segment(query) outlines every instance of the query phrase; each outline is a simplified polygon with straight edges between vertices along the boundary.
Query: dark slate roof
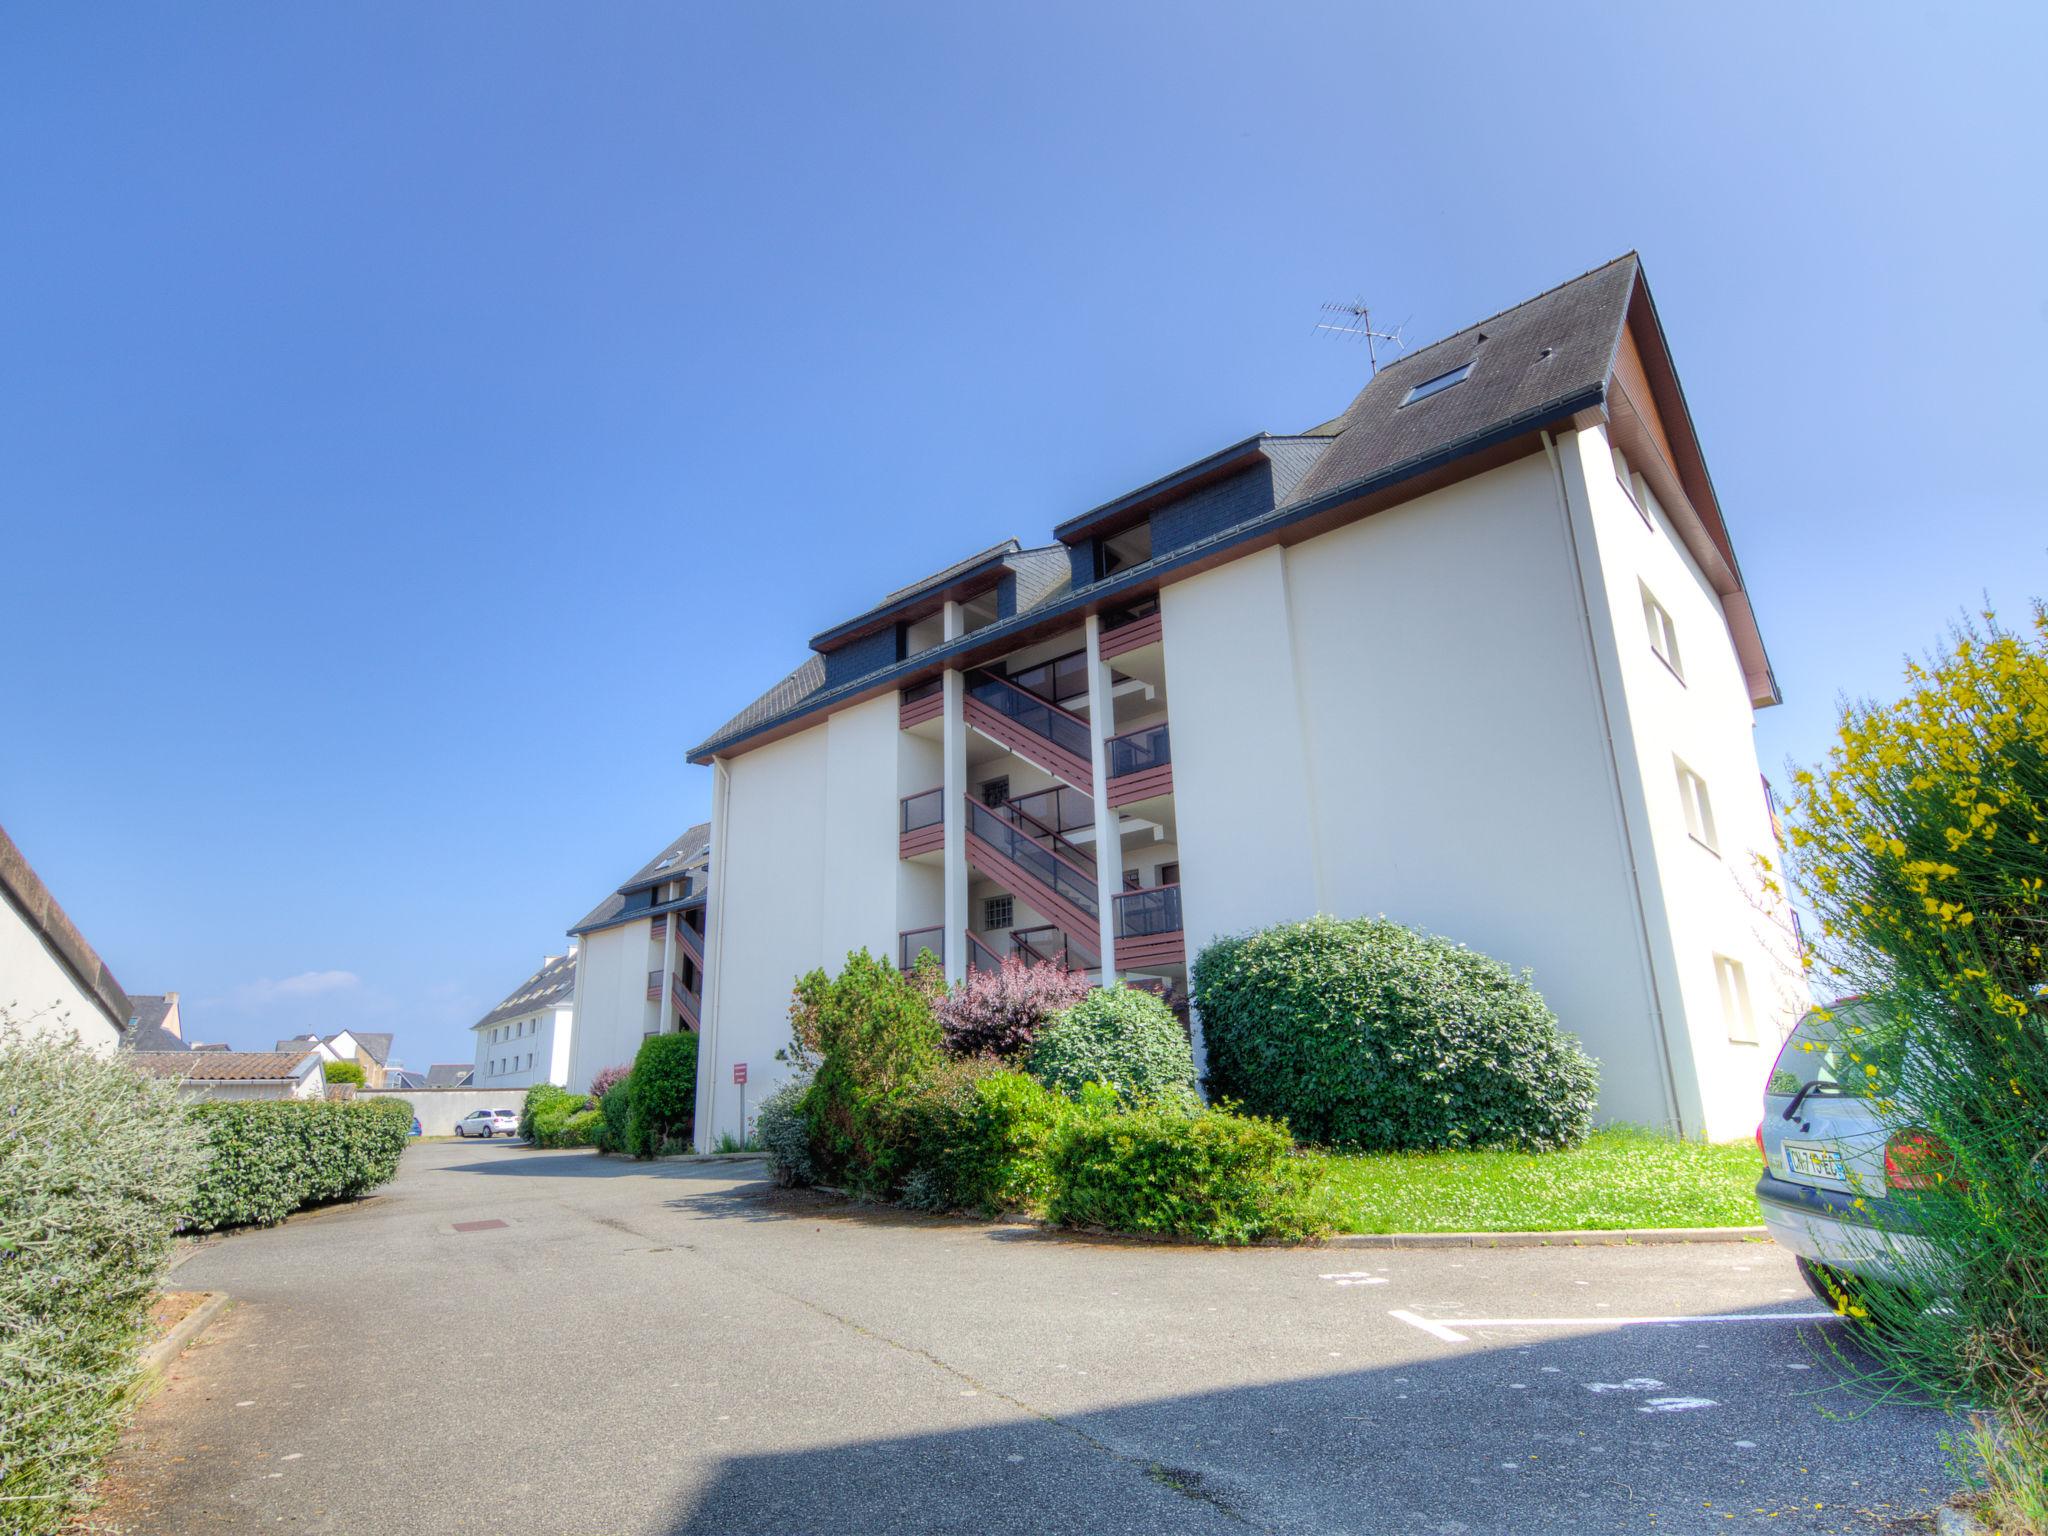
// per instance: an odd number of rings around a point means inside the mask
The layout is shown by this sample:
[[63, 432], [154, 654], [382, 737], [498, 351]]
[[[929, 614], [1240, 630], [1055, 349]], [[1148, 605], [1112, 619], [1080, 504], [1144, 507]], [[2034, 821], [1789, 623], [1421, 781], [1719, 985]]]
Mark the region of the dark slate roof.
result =
[[[368, 1033], [351, 1029], [347, 1031], [356, 1041], [360, 1047], [368, 1052], [376, 1062], [382, 1065], [390, 1059], [394, 1036], [390, 1033]], [[337, 1036], [329, 1036], [330, 1045]]]
[[177, 994], [155, 995], [130, 994], [129, 999], [133, 1015], [130, 1029], [120, 1045], [126, 1050], [161, 1052], [190, 1050], [190, 1045], [163, 1025]]
[[276, 1051], [313, 1049], [322, 1043], [319, 1036], [310, 1033], [278, 1040], [275, 1044]]
[[469, 1082], [473, 1073], [473, 1065], [469, 1063], [431, 1064], [425, 1078], [425, 1086], [436, 1088], [459, 1087]]
[[[1301, 443], [1305, 462], [1312, 438], [1328, 442], [1279, 505], [1078, 590], [1063, 581], [1028, 606], [1020, 599], [1015, 614], [968, 637], [980, 647], [1067, 604], [1079, 612], [1090, 604], [1153, 590], [1163, 574], [1304, 515], [1314, 504], [1339, 505], [1376, 479], [1389, 483], [1557, 420], [1602, 400], [1641, 265], [1632, 252], [1383, 367], [1341, 416], [1288, 439], [1259, 434], [1060, 526], [1084, 529], [1090, 520], [1266, 443]], [[916, 671], [917, 657], [826, 688], [823, 667], [801, 667], [689, 752], [690, 760], [702, 761], [762, 729], [870, 690], [890, 673]], [[1474, 369], [1459, 385], [1404, 406], [1409, 390], [1469, 360]]]
[[622, 914], [626, 893], [673, 879], [696, 863], [709, 847], [709, 823], [701, 823], [689, 828], [619, 886], [579, 922], [567, 931], [572, 934], [581, 934], [607, 925]]
[[[1306, 501], [1372, 477], [1396, 465], [1438, 454], [1517, 422], [1535, 423], [1554, 417], [1564, 402], [1601, 394], [1611, 372], [1639, 265], [1632, 253], [1382, 367], [1339, 420], [1337, 437], [1292, 493], [1290, 502]], [[1410, 389], [1469, 362], [1473, 370], [1462, 383], [1404, 406]]]
[[[134, 1009], [104, 962], [75, 927], [6, 832], [0, 826], [0, 891], [22, 914], [25, 921], [39, 933], [87, 996], [91, 998], [120, 1033], [125, 1033]], [[22, 999], [23, 1006], [35, 1008], [38, 1000]]]
[[573, 953], [563, 957], [553, 957], [472, 1027], [479, 1028], [524, 1015], [538, 1009], [565, 1005], [573, 998], [577, 959]]
[[387, 1071], [384, 1088], [416, 1089], [428, 1086], [426, 1075], [413, 1071], [402, 1069]]
[[1047, 605], [1067, 595], [1071, 588], [1072, 564], [1066, 545], [1054, 544], [1041, 548], [1019, 551], [1006, 562], [1016, 576], [1015, 611], [1021, 614]]
[[138, 1051], [123, 1058], [139, 1069], [164, 1078], [205, 1082], [292, 1081], [300, 1076], [309, 1052], [276, 1051], [270, 1052], [195, 1051], [160, 1052]]
[[811, 644], [818, 651], [830, 650], [835, 642], [872, 625], [891, 609], [909, 603], [920, 595], [933, 592], [986, 567], [993, 576], [1008, 556], [1018, 553], [1019, 542], [1012, 537], [888, 594], [869, 608], [813, 637]]

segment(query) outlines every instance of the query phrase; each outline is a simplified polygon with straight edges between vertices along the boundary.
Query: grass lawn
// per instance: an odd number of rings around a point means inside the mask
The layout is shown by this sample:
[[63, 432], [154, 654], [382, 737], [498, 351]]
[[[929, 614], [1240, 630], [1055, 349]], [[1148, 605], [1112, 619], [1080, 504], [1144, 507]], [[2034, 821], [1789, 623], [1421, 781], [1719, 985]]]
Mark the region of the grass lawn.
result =
[[1599, 1130], [1579, 1149], [1551, 1153], [1477, 1152], [1396, 1154], [1325, 1153], [1332, 1215], [1339, 1231], [1364, 1233], [1512, 1231], [1756, 1225], [1761, 1222], [1753, 1190], [1763, 1165], [1752, 1141], [1702, 1145], [1631, 1127]]

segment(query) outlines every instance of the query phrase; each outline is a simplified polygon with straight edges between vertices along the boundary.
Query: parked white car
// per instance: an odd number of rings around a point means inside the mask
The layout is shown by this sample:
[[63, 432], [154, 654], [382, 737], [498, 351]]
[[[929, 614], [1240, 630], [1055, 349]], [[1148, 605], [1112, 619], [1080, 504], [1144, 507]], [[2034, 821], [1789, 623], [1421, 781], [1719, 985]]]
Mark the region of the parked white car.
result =
[[518, 1135], [518, 1115], [510, 1109], [477, 1109], [456, 1123], [455, 1132], [458, 1137], [482, 1137], [487, 1139], [498, 1134], [513, 1136]]
[[1896, 1280], [1898, 1256], [1911, 1253], [1911, 1214], [1901, 1209], [1901, 1198], [1932, 1181], [1939, 1151], [1923, 1133], [1897, 1127], [1898, 1115], [1882, 1116], [1871, 1099], [1870, 1076], [1857, 1048], [1858, 999], [1850, 998], [1804, 1016], [1784, 1043], [1766, 1086], [1764, 1116], [1756, 1136], [1767, 1166], [1756, 1188], [1764, 1221], [1776, 1243], [1795, 1254], [1801, 1275], [1815, 1295], [1832, 1305], [1849, 1290], [1844, 1275], [1866, 1282]]

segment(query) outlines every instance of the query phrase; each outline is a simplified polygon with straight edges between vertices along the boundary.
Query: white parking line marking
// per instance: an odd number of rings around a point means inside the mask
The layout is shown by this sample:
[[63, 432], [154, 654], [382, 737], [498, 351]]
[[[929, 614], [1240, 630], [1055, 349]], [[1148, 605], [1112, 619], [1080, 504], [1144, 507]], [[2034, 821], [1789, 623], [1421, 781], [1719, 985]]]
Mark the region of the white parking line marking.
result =
[[1389, 1315], [1434, 1336], [1443, 1341], [1455, 1343], [1467, 1341], [1465, 1336], [1450, 1329], [1421, 1317], [1413, 1312], [1398, 1309], [1391, 1311]]
[[1389, 1315], [1446, 1342], [1468, 1342], [1462, 1329], [1517, 1327], [1613, 1327], [1764, 1322], [1821, 1321], [1836, 1318], [1835, 1312], [1821, 1312], [1648, 1316], [1642, 1317], [1516, 1318], [1458, 1318], [1431, 1320], [1407, 1310], [1391, 1310]]
[[1640, 1413], [1664, 1413], [1679, 1412], [1719, 1406], [1715, 1400], [1698, 1397], [1678, 1396], [1651, 1399], [1635, 1408]]

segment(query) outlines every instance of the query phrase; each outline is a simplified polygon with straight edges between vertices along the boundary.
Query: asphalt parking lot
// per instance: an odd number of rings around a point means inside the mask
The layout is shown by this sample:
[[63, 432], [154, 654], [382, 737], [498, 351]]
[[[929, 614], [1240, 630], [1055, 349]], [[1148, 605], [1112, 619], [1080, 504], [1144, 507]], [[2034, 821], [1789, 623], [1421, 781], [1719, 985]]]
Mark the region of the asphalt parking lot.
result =
[[415, 1145], [395, 1185], [374, 1199], [208, 1245], [177, 1270], [175, 1284], [236, 1298], [140, 1415], [116, 1464], [105, 1520], [120, 1531], [657, 1536], [824, 1532], [1427, 1532], [1447, 1536], [1556, 1531], [1912, 1531], [1943, 1494], [1938, 1415], [1869, 1398], [1781, 1252], [1765, 1243], [1603, 1249], [1214, 1251], [1045, 1237], [1023, 1228], [928, 1220], [769, 1191], [758, 1163], [631, 1163], [503, 1143]]

